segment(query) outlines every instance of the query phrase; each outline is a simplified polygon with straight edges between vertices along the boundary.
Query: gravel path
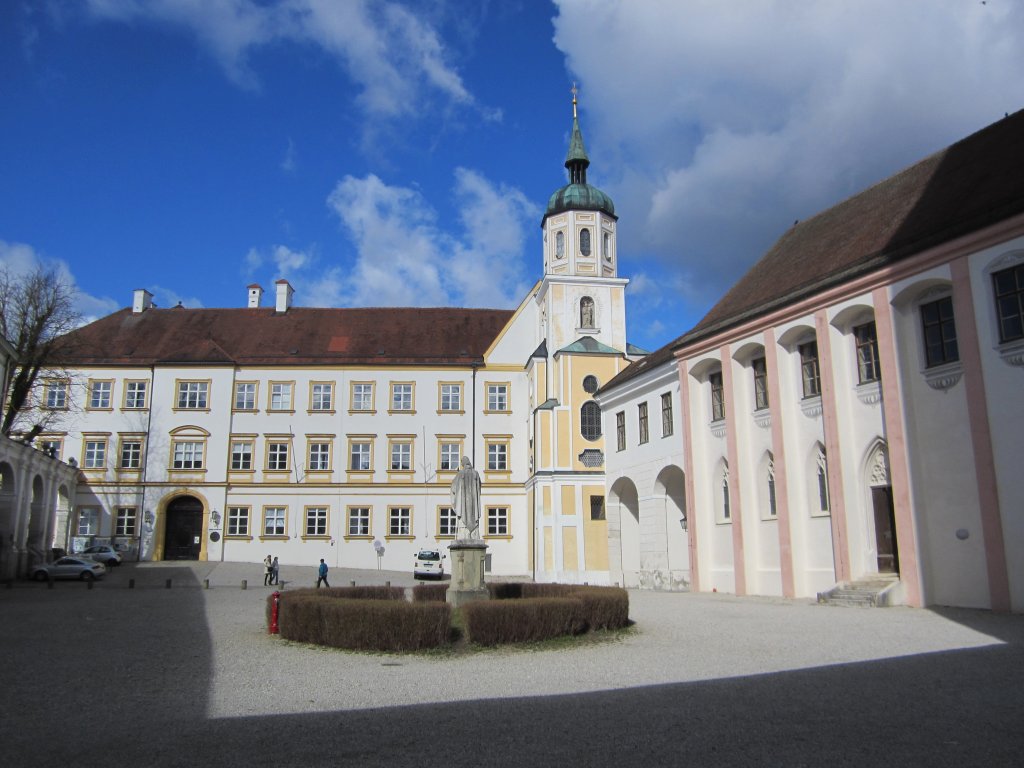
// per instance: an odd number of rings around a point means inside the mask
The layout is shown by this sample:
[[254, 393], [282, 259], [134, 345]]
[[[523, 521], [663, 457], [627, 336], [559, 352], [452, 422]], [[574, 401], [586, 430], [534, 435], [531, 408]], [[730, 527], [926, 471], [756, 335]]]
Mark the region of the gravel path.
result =
[[[470, 653], [400, 656], [343, 652], [292, 644], [266, 634], [262, 619], [267, 589], [258, 565], [195, 563], [123, 565], [92, 590], [79, 583], [21, 584], [0, 593], [6, 619], [0, 629], [4, 663], [0, 667], [0, 748], [21, 766], [80, 758], [92, 766], [109, 751], [112, 761], [156, 765], [343, 765], [414, 765], [424, 756], [447, 765], [677, 765], [842, 764], [1015, 765], [1024, 742], [1024, 617], [965, 610], [857, 609], [783, 600], [630, 591], [633, 630], [611, 641], [543, 651], [507, 649]], [[413, 585], [411, 574], [334, 570], [331, 583]], [[314, 568], [284, 567], [285, 589], [314, 583]]]

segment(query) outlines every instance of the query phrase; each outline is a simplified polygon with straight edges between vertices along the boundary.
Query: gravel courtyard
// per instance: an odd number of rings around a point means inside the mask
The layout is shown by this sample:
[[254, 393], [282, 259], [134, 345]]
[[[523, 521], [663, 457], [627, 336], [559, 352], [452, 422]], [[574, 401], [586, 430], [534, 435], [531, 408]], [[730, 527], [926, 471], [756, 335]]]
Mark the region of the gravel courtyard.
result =
[[[1024, 746], [1024, 616], [965, 610], [857, 609], [783, 600], [630, 591], [633, 630], [612, 641], [544, 651], [505, 649], [458, 655], [398, 656], [350, 653], [291, 644], [266, 634], [261, 566], [226, 563], [124, 565], [90, 590], [80, 583], [28, 584], [1, 589], [0, 744], [7, 766], [42, 765], [76, 761], [83, 765], [216, 766], [617, 765], [1020, 765]], [[407, 573], [332, 570], [331, 584], [415, 583]], [[284, 566], [285, 589], [313, 584], [315, 569]]]

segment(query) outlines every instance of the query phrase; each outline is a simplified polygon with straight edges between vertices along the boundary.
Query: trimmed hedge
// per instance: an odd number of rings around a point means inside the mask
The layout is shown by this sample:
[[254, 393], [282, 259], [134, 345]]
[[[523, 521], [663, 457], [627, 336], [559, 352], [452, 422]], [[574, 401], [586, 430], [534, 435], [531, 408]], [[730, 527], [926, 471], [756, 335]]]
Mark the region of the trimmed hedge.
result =
[[[286, 600], [304, 596], [315, 595], [338, 598], [363, 599], [405, 600], [405, 590], [400, 587], [374, 586], [348, 586], [350, 587], [304, 588], [279, 592], [282, 607]], [[266, 622], [269, 629], [273, 602], [273, 594], [267, 596], [266, 607]]]
[[412, 588], [412, 598], [413, 602], [430, 602], [434, 601], [445, 602], [449, 584], [445, 583], [438, 583], [434, 584], [419, 584]]
[[560, 636], [581, 634], [586, 628], [582, 601], [572, 598], [536, 598], [519, 600], [514, 599], [471, 602], [460, 607], [469, 640], [477, 644], [486, 645], [544, 640]]
[[286, 639], [340, 648], [383, 651], [412, 651], [437, 647], [448, 641], [451, 624], [451, 607], [445, 603], [412, 603], [390, 599], [355, 599], [316, 594], [314, 589], [312, 594], [291, 593], [280, 603], [279, 624], [281, 636]]

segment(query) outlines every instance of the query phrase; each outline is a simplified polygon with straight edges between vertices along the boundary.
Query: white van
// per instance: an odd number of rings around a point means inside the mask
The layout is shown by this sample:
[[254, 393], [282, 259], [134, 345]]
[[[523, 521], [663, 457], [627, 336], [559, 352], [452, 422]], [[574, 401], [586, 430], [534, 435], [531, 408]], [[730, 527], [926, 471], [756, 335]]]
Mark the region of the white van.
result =
[[416, 555], [414, 569], [414, 579], [427, 578], [434, 578], [441, 579], [444, 574], [444, 560], [446, 556], [436, 549], [421, 549]]

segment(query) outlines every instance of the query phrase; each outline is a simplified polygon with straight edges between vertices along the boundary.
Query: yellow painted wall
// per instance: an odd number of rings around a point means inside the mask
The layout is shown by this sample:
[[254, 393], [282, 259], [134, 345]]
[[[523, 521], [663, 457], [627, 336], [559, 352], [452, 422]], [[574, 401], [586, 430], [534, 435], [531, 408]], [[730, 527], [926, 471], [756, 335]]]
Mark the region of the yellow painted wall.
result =
[[587, 570], [607, 570], [609, 566], [607, 534], [607, 520], [590, 520], [590, 497], [595, 496], [605, 496], [604, 487], [599, 485], [583, 486], [583, 510], [584, 526], [585, 566]]
[[563, 526], [562, 531], [562, 569], [568, 571], [576, 571], [579, 567], [578, 561], [577, 530], [576, 526]]
[[550, 516], [552, 512], [552, 490], [551, 486], [545, 485], [542, 489], [542, 508], [544, 516]]
[[561, 508], [560, 513], [563, 515], [576, 515], [575, 500], [575, 486], [566, 485], [561, 487]]
[[548, 572], [552, 571], [554, 567], [553, 552], [553, 529], [549, 526], [545, 526], [543, 530], [544, 544], [544, 570]]
[[[531, 532], [535, 530], [536, 521], [535, 520], [535, 490], [532, 488], [527, 491], [526, 502], [527, 506], [528, 526], [527, 530]], [[534, 543], [534, 536], [529, 534], [527, 544], [527, 562], [531, 568], [535, 568]]]
[[539, 441], [540, 445], [540, 451], [539, 468], [550, 468], [552, 460], [552, 443], [553, 439], [552, 426], [552, 411], [541, 411], [539, 414], [539, 429], [535, 439]]
[[556, 464], [560, 469], [571, 465], [571, 452], [572, 444], [571, 433], [573, 428], [573, 424], [568, 411], [559, 409], [556, 413], [557, 435], [557, 453]]

